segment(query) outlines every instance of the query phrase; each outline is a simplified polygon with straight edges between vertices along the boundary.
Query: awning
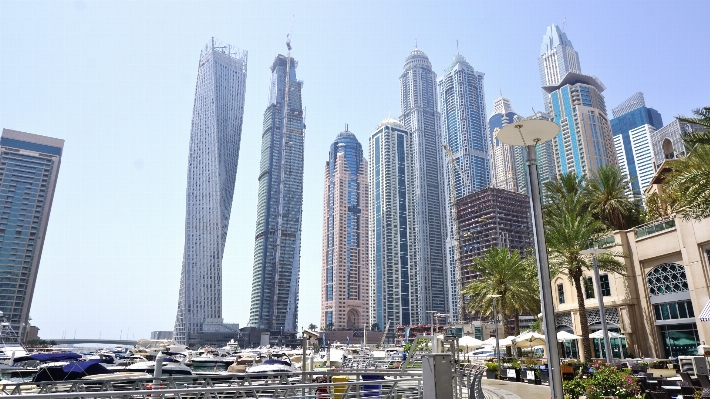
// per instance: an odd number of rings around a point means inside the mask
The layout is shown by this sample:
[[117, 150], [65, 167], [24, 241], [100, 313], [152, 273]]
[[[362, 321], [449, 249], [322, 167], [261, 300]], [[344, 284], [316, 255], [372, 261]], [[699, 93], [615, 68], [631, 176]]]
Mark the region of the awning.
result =
[[699, 318], [701, 322], [709, 322], [710, 320], [710, 299], [706, 304], [701, 313], [700, 314]]

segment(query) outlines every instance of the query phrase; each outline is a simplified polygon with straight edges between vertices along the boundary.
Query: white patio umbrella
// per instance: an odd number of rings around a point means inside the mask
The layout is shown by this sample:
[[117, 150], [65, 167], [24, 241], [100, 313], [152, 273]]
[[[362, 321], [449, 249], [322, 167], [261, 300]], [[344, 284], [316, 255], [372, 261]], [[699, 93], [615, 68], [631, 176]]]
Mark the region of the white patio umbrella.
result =
[[[500, 339], [499, 344], [501, 346], [512, 346], [513, 344], [513, 340], [517, 337], [513, 336], [509, 336], [503, 339]], [[495, 341], [494, 339], [494, 343], [495, 345]]]
[[[599, 330], [589, 335], [589, 338], [594, 338], [599, 339], [604, 338], [603, 331]], [[608, 337], [612, 339], [617, 338], [625, 338], [625, 336], [621, 334], [613, 332], [614, 331], [609, 331], [608, 333]]]
[[496, 338], [494, 337], [490, 337], [490, 338], [482, 342], [482, 345], [485, 346], [495, 346], [496, 342]]
[[545, 345], [545, 336], [531, 331], [528, 331], [514, 338], [514, 342], [516, 347], [525, 348], [531, 348], [536, 346]]
[[566, 331], [561, 331], [557, 333], [557, 340], [560, 342], [581, 339], [582, 337], [570, 333]]
[[464, 336], [458, 340], [459, 344], [459, 346], [464, 347], [471, 348], [477, 348], [483, 346], [483, 341], [482, 341], [470, 336]]

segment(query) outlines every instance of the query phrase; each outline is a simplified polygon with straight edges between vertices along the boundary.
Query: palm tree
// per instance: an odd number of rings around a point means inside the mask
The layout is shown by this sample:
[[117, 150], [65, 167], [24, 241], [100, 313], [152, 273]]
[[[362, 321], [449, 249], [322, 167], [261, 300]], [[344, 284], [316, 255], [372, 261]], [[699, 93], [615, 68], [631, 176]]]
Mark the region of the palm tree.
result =
[[308, 330], [312, 331], [316, 331], [317, 330], [317, 326], [315, 324], [311, 323], [310, 325], [309, 323]]
[[493, 299], [489, 295], [500, 295], [497, 308], [505, 326], [510, 314], [515, 311], [528, 310], [531, 304], [536, 302], [539, 307], [539, 290], [535, 280], [530, 279], [532, 262], [525, 258], [521, 258], [520, 254], [517, 250], [511, 251], [507, 248], [492, 247], [485, 252], [482, 257], [474, 259], [469, 269], [479, 274], [481, 277], [471, 282], [463, 288], [463, 294], [470, 298], [466, 310], [473, 313], [477, 312], [483, 316], [492, 316], [493, 310]]
[[593, 216], [609, 228], [613, 230], [625, 230], [642, 223], [641, 218], [642, 211], [639, 198], [630, 199], [626, 192], [630, 189], [630, 181], [617, 165], [608, 165], [600, 167], [588, 177], [582, 190]]
[[680, 116], [676, 118], [681, 122], [692, 123], [703, 127], [707, 130], [704, 132], [698, 132], [687, 134], [684, 138], [685, 144], [691, 148], [697, 145], [710, 145], [710, 106], [693, 110], [694, 117], [684, 117]]
[[[591, 359], [591, 346], [589, 340], [589, 330], [582, 279], [585, 270], [590, 270], [592, 266], [591, 259], [579, 252], [587, 249], [607, 231], [606, 226], [598, 220], [594, 218], [584, 197], [579, 195], [570, 195], [584, 190], [582, 181], [575, 176], [576, 187], [570, 183], [570, 176], [563, 176], [561, 180], [547, 182], [545, 233], [551, 270], [552, 273], [561, 273], [567, 275], [574, 284], [576, 292], [580, 322], [582, 329], [583, 356], [585, 360]], [[603, 271], [624, 274], [625, 266], [611, 255], [598, 256], [598, 268]]]
[[705, 131], [688, 134], [684, 138], [685, 143], [690, 152], [688, 156], [673, 161], [671, 168], [672, 170], [668, 175], [665, 185], [677, 201], [677, 207], [686, 219], [694, 219], [698, 220], [710, 217], [710, 191], [706, 189], [710, 186], [710, 107], [693, 110], [695, 117], [691, 118], [678, 117], [678, 121], [693, 123], [705, 127]]

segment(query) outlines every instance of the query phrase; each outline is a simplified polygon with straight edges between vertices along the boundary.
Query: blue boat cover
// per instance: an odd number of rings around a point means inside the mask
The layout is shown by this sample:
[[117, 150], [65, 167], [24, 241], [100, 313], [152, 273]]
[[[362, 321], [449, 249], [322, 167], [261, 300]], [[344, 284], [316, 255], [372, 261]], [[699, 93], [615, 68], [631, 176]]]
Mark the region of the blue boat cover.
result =
[[82, 356], [76, 353], [39, 353], [26, 356], [18, 357], [13, 360], [16, 362], [20, 362], [30, 360], [34, 360], [42, 362], [53, 362], [75, 360], [80, 359]]
[[87, 361], [73, 362], [63, 366], [62, 369], [65, 372], [69, 373], [73, 372], [82, 373], [86, 375], [91, 375], [108, 373], [112, 373], [112, 371], [107, 369], [100, 363], [100, 359], [94, 359]]

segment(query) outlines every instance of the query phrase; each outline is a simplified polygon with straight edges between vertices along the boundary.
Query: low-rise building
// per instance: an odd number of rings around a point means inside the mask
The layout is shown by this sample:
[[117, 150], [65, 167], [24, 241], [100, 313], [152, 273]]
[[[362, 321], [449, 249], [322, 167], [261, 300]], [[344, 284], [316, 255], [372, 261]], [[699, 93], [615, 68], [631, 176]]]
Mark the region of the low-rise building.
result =
[[[701, 321], [701, 312], [710, 312], [710, 218], [699, 221], [688, 221], [679, 216], [654, 221], [626, 231], [616, 231], [606, 238], [607, 242], [616, 244], [612, 251], [625, 253], [626, 258], [618, 258], [626, 264], [626, 276], [601, 273], [601, 293], [592, 285], [593, 275], [591, 270], [585, 272], [584, 298], [590, 332], [601, 329], [597, 295], [604, 297], [605, 316], [609, 329], [623, 334], [625, 338], [612, 339], [612, 350], [614, 357], [628, 356], [665, 358], [696, 354], [698, 345], [710, 342], [710, 322]], [[581, 335], [581, 327], [575, 288], [566, 275], [560, 275], [552, 280], [557, 329]], [[658, 190], [659, 178], [658, 172], [646, 194]], [[594, 340], [594, 352], [596, 357], [600, 357], [601, 342]]]

